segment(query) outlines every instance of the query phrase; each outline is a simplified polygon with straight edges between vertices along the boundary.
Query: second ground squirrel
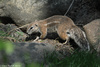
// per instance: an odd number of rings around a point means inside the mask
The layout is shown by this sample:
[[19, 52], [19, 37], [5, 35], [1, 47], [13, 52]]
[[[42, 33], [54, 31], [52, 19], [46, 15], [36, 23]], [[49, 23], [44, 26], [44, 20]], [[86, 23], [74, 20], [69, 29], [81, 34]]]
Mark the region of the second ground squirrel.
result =
[[51, 17], [50, 17], [46, 19], [38, 21], [32, 23], [28, 26], [27, 31], [28, 34], [32, 34], [33, 32], [37, 32], [36, 31], [41, 33], [40, 39], [41, 38], [45, 38], [47, 36], [47, 32], [49, 28], [53, 29], [52, 28], [56, 30], [57, 32], [57, 33], [61, 39], [66, 40], [65, 44], [66, 43], [68, 42], [70, 38], [74, 40], [78, 45], [78, 46], [84, 50], [90, 50], [89, 42], [87, 41], [86, 37], [85, 32], [81, 30], [78, 26], [75, 25], [71, 18], [70, 18], [66, 16], [56, 15]]

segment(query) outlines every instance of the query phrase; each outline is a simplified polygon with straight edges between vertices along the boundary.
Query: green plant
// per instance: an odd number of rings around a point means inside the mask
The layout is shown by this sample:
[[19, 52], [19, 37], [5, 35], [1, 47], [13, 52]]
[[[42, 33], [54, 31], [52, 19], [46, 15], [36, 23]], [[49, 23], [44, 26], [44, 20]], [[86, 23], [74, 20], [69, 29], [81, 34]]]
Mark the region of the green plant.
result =
[[66, 56], [64, 59], [60, 60], [57, 58], [57, 54], [56, 57], [54, 53], [53, 54], [46, 57], [46, 64], [50, 65], [48, 66], [51, 67], [100, 67], [100, 61], [99, 56], [98, 58], [96, 53], [84, 52], [85, 51], [77, 52], [78, 51], [75, 52], [71, 55], [70, 56]]
[[[1, 60], [3, 64], [7, 64], [8, 62], [8, 57], [7, 56], [12, 54], [14, 50], [14, 47], [12, 43], [8, 41], [4, 40], [1, 40], [0, 38], [0, 57], [1, 55], [0, 60]], [[0, 63], [1, 63], [1, 62], [0, 61]]]
[[[0, 33], [0, 38], [6, 39], [10, 39], [8, 40], [13, 39], [17, 41], [21, 41], [21, 42], [26, 40], [20, 39], [19, 40], [20, 37], [18, 36], [24, 36], [24, 33], [19, 31], [15, 32], [17, 34], [15, 35], [19, 37], [15, 37], [11, 35], [10, 35], [7, 33], [1, 30]], [[9, 29], [8, 27], [8, 29], [7, 32]]]
[[14, 52], [14, 47], [12, 43], [8, 41], [2, 40], [0, 40], [0, 50], [2, 50], [6, 52], [6, 54], [12, 54], [13, 50]]
[[19, 62], [15, 62], [12, 66], [11, 64], [11, 67], [24, 67], [21, 65], [23, 64]]
[[33, 63], [30, 63], [24, 66], [27, 67], [42, 67], [44, 66], [40, 64], [35, 62], [31, 62]]
[[0, 36], [7, 36], [7, 35], [4, 31], [0, 31]]
[[15, 32], [19, 35], [22, 35], [23, 37], [24, 33], [22, 32], [19, 31]]

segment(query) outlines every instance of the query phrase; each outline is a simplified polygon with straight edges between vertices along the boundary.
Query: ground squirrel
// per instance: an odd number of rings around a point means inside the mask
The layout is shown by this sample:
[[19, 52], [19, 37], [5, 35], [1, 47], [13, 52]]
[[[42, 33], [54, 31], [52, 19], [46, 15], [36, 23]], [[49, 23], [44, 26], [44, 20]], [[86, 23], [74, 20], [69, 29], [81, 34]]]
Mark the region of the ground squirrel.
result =
[[79, 47], [85, 50], [90, 50], [89, 42], [87, 41], [86, 36], [84, 32], [85, 31], [83, 31], [78, 27], [76, 26], [72, 20], [68, 17], [66, 16], [56, 15], [51, 17], [50, 17], [46, 19], [38, 21], [32, 23], [28, 26], [27, 31], [28, 34], [32, 34], [34, 32], [40, 32], [41, 34], [40, 38], [45, 38], [47, 34], [48, 29], [50, 28], [54, 28], [57, 32], [60, 38], [67, 41], [64, 43], [67, 43], [68, 42], [70, 38], [74, 40], [78, 45]]

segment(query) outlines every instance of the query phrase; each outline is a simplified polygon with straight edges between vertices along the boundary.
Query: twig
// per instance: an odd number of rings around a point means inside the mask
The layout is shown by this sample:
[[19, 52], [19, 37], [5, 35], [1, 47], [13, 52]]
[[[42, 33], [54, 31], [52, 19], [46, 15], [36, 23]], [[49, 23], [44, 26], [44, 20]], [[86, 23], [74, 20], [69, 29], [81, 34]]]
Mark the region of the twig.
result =
[[83, 24], [77, 24], [75, 25], [82, 26], [83, 26]]
[[11, 37], [7, 36], [9, 37], [4, 37], [0, 36], [0, 38], [7, 39], [14, 42], [16, 41], [15, 38]]
[[70, 9], [72, 5], [74, 2], [74, 0], [73, 0], [70, 5], [68, 9], [64, 15], [65, 17], [66, 15]]
[[9, 34], [13, 31], [18, 29], [27, 27], [29, 24], [25, 24], [27, 25], [24, 25], [20, 27], [13, 29], [7, 33]]

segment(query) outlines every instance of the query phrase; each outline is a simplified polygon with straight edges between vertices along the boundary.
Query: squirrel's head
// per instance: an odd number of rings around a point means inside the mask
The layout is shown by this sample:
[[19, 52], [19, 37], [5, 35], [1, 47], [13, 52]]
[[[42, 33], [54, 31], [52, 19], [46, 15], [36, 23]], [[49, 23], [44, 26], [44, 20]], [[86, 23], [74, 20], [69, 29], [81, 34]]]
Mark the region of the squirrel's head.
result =
[[82, 50], [88, 50], [89, 52], [90, 48], [89, 43], [86, 37], [85, 32], [81, 30], [81, 29], [76, 26], [77, 27], [70, 28], [72, 29], [67, 30], [67, 32], [66, 32], [69, 37], [75, 41], [80, 48], [82, 48]]
[[35, 22], [30, 24], [29, 25], [27, 28], [27, 32], [28, 34], [32, 34], [33, 32], [37, 32], [38, 30], [38, 24], [39, 23]]

